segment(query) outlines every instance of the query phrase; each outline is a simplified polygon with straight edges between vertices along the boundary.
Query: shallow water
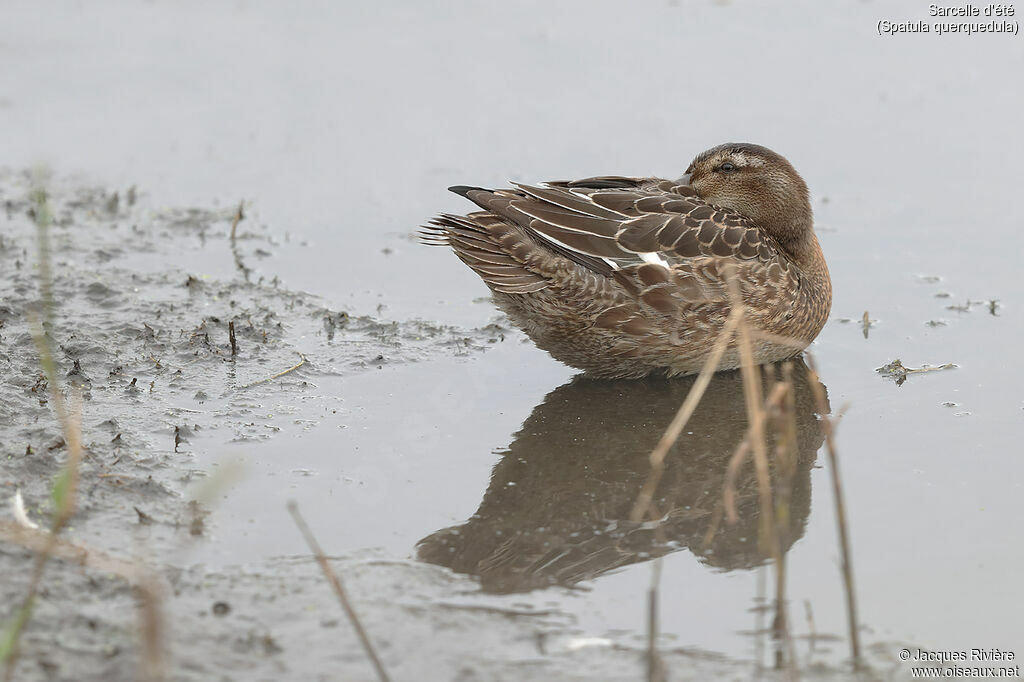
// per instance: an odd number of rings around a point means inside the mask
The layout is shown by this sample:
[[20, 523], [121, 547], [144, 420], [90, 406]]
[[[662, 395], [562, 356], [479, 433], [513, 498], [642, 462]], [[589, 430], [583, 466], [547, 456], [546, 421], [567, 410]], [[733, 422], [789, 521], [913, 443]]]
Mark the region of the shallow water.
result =
[[[105, 491], [78, 526], [81, 540], [117, 548], [137, 505], [175, 519], [190, 477], [242, 462], [240, 480], [220, 492], [205, 535], [180, 554], [177, 528], [149, 528], [149, 549], [189, 580], [238, 583], [237, 603], [255, 602], [261, 583], [239, 575], [285, 576], [304, 597], [322, 588], [314, 573], [279, 558], [307, 553], [283, 505], [296, 498], [328, 551], [359, 567], [397, 561], [402, 568], [358, 573], [354, 583], [385, 595], [400, 582], [413, 594], [397, 627], [383, 598], [373, 603], [390, 665], [414, 675], [416, 660], [450, 680], [472, 658], [467, 680], [616, 673], [641, 668], [651, 556], [663, 555], [661, 624], [665, 648], [726, 654], [714, 675], [744, 677], [757, 650], [755, 601], [764, 572], [742, 528], [728, 530], [729, 551], [694, 551], [721, 455], [743, 421], [722, 385], [718, 415], [686, 437], [705, 443], [700, 464], [675, 456], [664, 488], [691, 501], [665, 523], [666, 542], [623, 524], [648, 452], [686, 384], [590, 385], [506, 328], [476, 277], [449, 253], [416, 245], [409, 235], [432, 212], [468, 208], [444, 187], [613, 173], [676, 176], [699, 150], [732, 138], [760, 142], [786, 154], [808, 182], [835, 290], [832, 318], [813, 347], [834, 413], [845, 409], [838, 435], [862, 621], [874, 665], [895, 677], [909, 670], [893, 660], [902, 642], [938, 650], [998, 648], [1024, 656], [1020, 585], [1024, 399], [1019, 388], [1021, 216], [1015, 208], [1024, 89], [1015, 75], [1024, 64], [1021, 39], [1001, 35], [877, 36], [877, 19], [928, 19], [922, 3], [661, 3], [630, 10], [603, 2], [496, 6], [466, 2], [440, 9], [399, 2], [375, 7], [311, 2], [268, 9], [254, 4], [177, 6], [8, 3], [0, 30], [0, 149], [12, 170], [44, 163], [56, 172], [56, 197], [97, 185], [103, 192], [69, 211], [62, 275], [74, 306], [65, 321], [96, 319], [137, 329], [167, 305], [182, 305], [173, 323], [192, 332], [210, 317], [229, 319], [229, 297], [283, 324], [247, 327], [242, 362], [225, 363], [226, 331], [216, 326], [212, 348], [164, 337], [168, 355], [205, 352], [183, 381], [154, 403], [118, 401], [131, 376], [107, 376], [103, 326], [77, 351], [93, 369], [93, 439], [135, 429], [130, 461], [102, 460], [122, 476], [157, 482], [163, 493]], [[787, 556], [793, 632], [806, 635], [808, 602], [817, 634], [846, 634], [831, 495], [824, 452], [801, 459], [799, 531]], [[56, 433], [7, 411], [14, 429], [3, 432], [4, 488], [20, 484], [45, 514], [46, 482], [60, 458], [41, 446]], [[30, 278], [7, 264], [31, 260], [32, 234], [19, 203], [5, 227], [5, 295], [4, 354], [31, 366], [19, 307], [31, 297]], [[298, 656], [303, 637], [333, 636], [339, 631], [305, 632], [297, 614], [270, 628], [289, 643], [271, 659], [280, 671], [363, 670], [355, 643], [343, 659]], [[444, 602], [460, 605], [443, 653], [417, 649]], [[552, 611], [555, 624], [468, 617], [474, 606]], [[242, 250], [252, 281], [246, 285], [227, 238], [234, 206], [247, 202]], [[802, 661], [841, 665], [845, 643], [797, 641]], [[900, 385], [874, 371], [897, 358], [908, 367], [954, 363], [954, 369], [911, 375]], [[310, 364], [241, 398], [231, 390], [291, 367], [302, 352]], [[608, 639], [591, 661], [566, 652], [579, 636]], [[3, 200], [22, 201], [28, 184], [15, 172], [3, 181]], [[4, 385], [24, 398], [34, 379], [28, 369]], [[24, 461], [25, 443], [9, 434], [40, 441], [43, 462]], [[175, 454], [173, 426], [201, 425]], [[177, 224], [162, 207], [206, 207]], [[103, 202], [118, 190], [121, 214], [104, 215]], [[193, 642], [179, 645], [200, 659], [217, 651]], [[199, 291], [177, 285], [189, 275], [211, 283]], [[132, 184], [143, 198], [138, 209], [123, 205]], [[535, 631], [547, 633], [551, 648], [533, 646]], [[490, 658], [475, 653], [516, 641]], [[256, 343], [269, 328], [273, 345]]]

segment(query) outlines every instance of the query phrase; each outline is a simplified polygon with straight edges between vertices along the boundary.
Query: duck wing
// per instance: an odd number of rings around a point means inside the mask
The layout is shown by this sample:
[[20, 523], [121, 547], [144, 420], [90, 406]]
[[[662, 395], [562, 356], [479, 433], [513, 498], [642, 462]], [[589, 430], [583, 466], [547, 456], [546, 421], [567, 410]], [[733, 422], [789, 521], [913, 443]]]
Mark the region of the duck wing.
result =
[[735, 212], [707, 204], [687, 183], [656, 178], [637, 178], [606, 176], [573, 181], [550, 182], [534, 185], [513, 183], [515, 189], [493, 190], [470, 187], [452, 187], [453, 191], [466, 197], [485, 210], [539, 236], [547, 243], [597, 259], [609, 259], [614, 270], [640, 262], [662, 263], [667, 266], [700, 256], [769, 261], [778, 251], [747, 218]]
[[678, 320], [720, 316], [728, 307], [727, 274], [731, 263], [747, 302], [771, 301], [780, 289], [792, 290], [799, 286], [799, 277], [771, 238], [763, 234], [752, 221], [736, 212], [706, 203], [685, 180], [604, 176], [572, 181], [559, 181], [530, 185], [513, 183], [513, 188], [496, 190], [462, 186], [449, 188], [485, 210], [465, 216], [441, 215], [428, 225], [425, 234], [436, 243], [446, 243], [494, 289], [508, 293], [538, 292], [562, 277], [553, 253], [584, 267], [586, 273], [614, 279], [627, 296], [598, 316], [595, 325], [634, 333], [638, 320], [664, 315]]

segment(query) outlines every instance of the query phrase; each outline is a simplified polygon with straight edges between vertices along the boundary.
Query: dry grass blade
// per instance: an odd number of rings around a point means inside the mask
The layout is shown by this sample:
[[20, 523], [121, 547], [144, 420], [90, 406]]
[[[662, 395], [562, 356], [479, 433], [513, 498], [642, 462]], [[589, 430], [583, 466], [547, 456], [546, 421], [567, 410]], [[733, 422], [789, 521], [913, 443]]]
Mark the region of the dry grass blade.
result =
[[708, 550], [717, 533], [717, 531], [720, 526], [722, 518], [724, 514], [724, 504], [722, 500], [719, 500], [716, 505], [713, 511], [709, 526], [702, 540], [700, 548], [700, 553], [705, 554]]
[[[769, 469], [767, 438], [765, 430], [767, 414], [763, 393], [762, 373], [760, 365], [756, 362], [753, 351], [753, 333], [744, 316], [741, 320], [737, 332], [741, 362], [741, 371], [748, 422], [747, 442], [753, 455], [759, 498], [759, 545], [772, 557], [775, 568], [776, 584], [775, 615], [773, 630], [776, 641], [780, 640], [786, 644], [786, 655], [777, 649], [776, 666], [785, 668], [788, 679], [797, 679], [798, 675], [785, 605], [786, 566], [779, 530], [777, 509], [773, 504], [773, 486]], [[738, 282], [734, 271], [728, 274], [727, 281], [732, 307], [742, 311], [744, 307]], [[782, 399], [787, 392], [792, 393], [792, 385], [778, 384]]]
[[812, 606], [810, 600], [804, 599], [805, 613], [808, 625], [808, 635], [809, 649], [808, 656], [814, 656], [817, 640], [817, 634], [813, 614]]
[[[743, 464], [751, 450], [751, 428], [748, 429], [729, 461], [723, 483], [723, 504], [727, 520], [731, 523], [735, 523], [739, 520], [735, 504], [736, 496], [736, 481]], [[764, 408], [759, 414], [758, 418], [761, 422], [763, 431], [763, 425], [769, 411], [779, 405], [786, 392], [785, 384], [778, 383], [773, 388], [765, 402]]]
[[162, 624], [160, 609], [162, 594], [156, 577], [130, 563], [70, 544], [59, 537], [75, 513], [79, 486], [80, 465], [82, 457], [81, 398], [77, 389], [72, 390], [71, 407], [67, 407], [58, 376], [50, 333], [53, 328], [54, 310], [53, 284], [50, 260], [49, 233], [51, 219], [47, 192], [40, 186], [32, 191], [32, 213], [38, 232], [40, 302], [41, 316], [32, 310], [28, 313], [41, 368], [46, 378], [53, 408], [62, 432], [67, 452], [66, 462], [54, 480], [51, 491], [54, 513], [49, 531], [42, 531], [22, 525], [0, 523], [0, 538], [33, 551], [35, 555], [25, 598], [0, 643], [0, 661], [4, 663], [3, 679], [7, 682], [13, 679], [21, 634], [31, 617], [46, 565], [54, 556], [121, 576], [137, 585], [142, 595], [143, 638], [142, 679], [153, 682], [163, 679]]
[[[797, 429], [795, 395], [792, 362], [787, 362], [782, 366], [783, 382], [775, 384], [784, 388], [776, 413], [779, 417], [776, 438], [777, 493], [774, 512], [777, 538], [780, 548], [790, 546], [791, 516], [791, 503], [797, 456]], [[787, 557], [785, 552], [781, 551], [777, 574], [776, 597], [776, 615], [775, 632], [785, 643], [788, 663], [787, 674], [792, 679], [798, 679], [796, 664], [796, 651], [789, 624], [786, 577]]]
[[40, 186], [32, 191], [32, 213], [37, 229], [39, 253], [40, 292], [42, 319], [33, 311], [28, 312], [41, 367], [46, 377], [51, 401], [62, 431], [67, 450], [67, 460], [61, 472], [55, 477], [51, 493], [54, 504], [54, 515], [46, 542], [36, 553], [25, 598], [0, 643], [0, 658], [4, 663], [4, 681], [12, 680], [18, 656], [18, 646], [22, 632], [30, 619], [45, 568], [62, 532], [73, 515], [76, 503], [82, 447], [80, 401], [76, 394], [72, 411], [67, 409], [57, 376], [56, 365], [47, 328], [52, 327], [53, 309], [53, 286], [50, 260], [49, 231], [51, 220], [47, 192]]
[[[785, 670], [787, 680], [798, 679], [795, 649], [789, 628], [786, 603], [786, 567], [783, 546], [788, 546], [791, 521], [791, 499], [798, 454], [796, 398], [792, 364], [784, 364], [782, 381], [776, 381], [765, 400], [762, 369], [754, 353], [755, 344], [775, 344], [801, 351], [807, 346], [803, 341], [750, 328], [745, 317], [745, 308], [735, 272], [726, 272], [726, 279], [730, 295], [731, 311], [701, 371], [675, 416], [649, 457], [651, 470], [631, 513], [631, 520], [638, 522], [647, 517], [664, 469], [664, 460], [698, 405], [729, 344], [734, 342], [739, 354], [748, 427], [729, 462], [724, 481], [722, 497], [711, 519], [711, 525], [704, 537], [704, 547], [710, 546], [723, 514], [733, 523], [737, 522], [736, 485], [739, 472], [748, 454], [753, 456], [759, 500], [759, 545], [771, 557], [775, 570], [775, 615], [772, 630], [776, 646], [776, 666]], [[655, 644], [657, 621], [656, 589], [653, 583], [649, 593], [648, 654], [648, 681], [661, 674]], [[772, 419], [775, 446], [777, 490], [769, 467], [769, 415]], [[827, 400], [815, 372], [811, 382], [823, 416], [827, 418]]]
[[0, 520], [0, 540], [23, 547], [41, 556], [66, 561], [97, 572], [116, 575], [139, 589], [140, 602], [142, 658], [143, 669], [141, 679], [151, 681], [164, 679], [163, 615], [162, 608], [164, 589], [157, 576], [142, 564], [117, 557], [95, 549], [73, 543], [55, 536], [52, 532], [27, 528], [19, 524]]
[[285, 370], [264, 379], [241, 386], [236, 390], [245, 390], [249, 388], [269, 382], [286, 375], [302, 367], [306, 362], [305, 356], [301, 353], [299, 353], [300, 361], [295, 365]]
[[317, 540], [301, 515], [295, 502], [291, 500], [288, 504], [288, 509], [304, 538], [315, 556], [320, 567], [326, 578], [331, 585], [358, 637], [379, 678], [383, 682], [389, 682], [389, 678], [373, 646], [348, 598], [340, 579], [331, 567]]
[[811, 384], [825, 433], [826, 447], [830, 468], [837, 523], [837, 532], [840, 544], [841, 560], [841, 568], [846, 596], [848, 623], [852, 661], [855, 669], [860, 669], [862, 665], [860, 648], [856, 596], [844, 498], [838, 464], [838, 454], [835, 442], [835, 431], [833, 422], [828, 415], [827, 397], [820, 382], [816, 364], [812, 356], [808, 353], [807, 360], [812, 372]]
[[239, 203], [239, 204], [235, 214], [232, 219], [230, 234], [230, 239], [233, 243], [235, 241], [238, 224], [245, 218], [244, 211], [244, 200]]
[[701, 371], [675, 416], [656, 446], [650, 454], [651, 472], [634, 505], [630, 517], [633, 522], [642, 521], [648, 511], [664, 469], [664, 459], [682, 432], [700, 401], [726, 349], [743, 314], [742, 310], [734, 309], [724, 325]]
[[81, 546], [59, 538], [54, 540], [48, 531], [31, 529], [9, 521], [0, 521], [0, 540], [17, 545], [36, 553], [41, 553], [50, 545], [50, 557], [74, 563], [84, 567], [102, 572], [115, 574], [133, 583], [139, 581], [139, 571], [136, 564], [107, 554], [100, 551]]
[[4, 682], [12, 681], [19, 651], [18, 647], [21, 635], [31, 616], [46, 566], [57, 547], [60, 535], [73, 515], [76, 502], [81, 455], [80, 400], [76, 399], [71, 414], [67, 411], [54, 376], [49, 376], [51, 395], [57, 413], [61, 416], [61, 423], [68, 454], [65, 466], [55, 478], [52, 490], [55, 511], [49, 532], [42, 533], [43, 541], [35, 550], [36, 554], [30, 574], [29, 584], [24, 598], [9, 629], [5, 634], [0, 652], [0, 657], [4, 662]]
[[165, 679], [165, 624], [162, 607], [164, 594], [162, 585], [155, 575], [148, 571], [143, 573], [138, 584], [139, 592], [140, 640], [143, 652], [141, 678], [144, 682], [158, 682]]
[[[753, 454], [758, 485], [760, 504], [760, 543], [777, 559], [781, 552], [774, 529], [771, 493], [772, 488], [768, 465], [767, 445], [765, 440], [764, 427], [765, 416], [763, 406], [761, 368], [754, 362], [751, 333], [745, 319], [741, 319], [738, 329], [739, 344], [744, 393], [749, 427], [749, 442]], [[738, 283], [733, 272], [727, 279], [733, 310], [744, 310]]]
[[246, 266], [240, 249], [236, 239], [237, 235], [237, 228], [240, 222], [245, 219], [244, 208], [244, 201], [241, 201], [232, 219], [229, 241], [235, 265], [238, 270], [242, 272], [246, 281], [250, 281], [251, 269]]
[[[732, 524], [738, 522], [738, 513], [736, 507], [736, 482], [741, 468], [750, 452], [749, 430], [737, 447], [729, 461], [723, 483], [722, 502], [727, 521]], [[706, 544], [710, 544], [711, 537]]]

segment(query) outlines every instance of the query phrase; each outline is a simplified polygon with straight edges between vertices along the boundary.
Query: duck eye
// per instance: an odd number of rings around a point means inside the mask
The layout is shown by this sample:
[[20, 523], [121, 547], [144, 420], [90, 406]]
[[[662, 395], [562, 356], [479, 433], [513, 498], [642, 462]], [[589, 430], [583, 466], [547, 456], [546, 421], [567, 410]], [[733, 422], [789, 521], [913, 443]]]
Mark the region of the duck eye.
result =
[[725, 173], [730, 173], [736, 170], [735, 164], [727, 161], [720, 165], [719, 170]]

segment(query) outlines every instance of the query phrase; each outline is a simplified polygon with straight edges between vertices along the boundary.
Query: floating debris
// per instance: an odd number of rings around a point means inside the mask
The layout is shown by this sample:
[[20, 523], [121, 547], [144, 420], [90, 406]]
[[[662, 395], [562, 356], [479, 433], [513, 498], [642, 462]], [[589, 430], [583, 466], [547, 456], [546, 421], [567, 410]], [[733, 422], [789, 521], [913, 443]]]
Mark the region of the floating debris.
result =
[[982, 301], [967, 299], [965, 303], [961, 304], [952, 304], [945, 307], [949, 310], [954, 310], [961, 313], [970, 312], [973, 307], [980, 306], [984, 306], [992, 316], [998, 316], [998, 309], [1001, 307], [998, 299], [991, 299]]
[[839, 317], [833, 318], [836, 322], [844, 324], [850, 324], [856, 322], [863, 332], [865, 338], [868, 338], [869, 330], [879, 322], [879, 320], [870, 318], [868, 311], [865, 311], [860, 318]]
[[957, 364], [949, 363], [937, 366], [924, 365], [918, 368], [907, 367], [903, 365], [899, 358], [875, 370], [882, 375], [893, 379], [898, 386], [902, 385], [910, 374], [957, 368]]
[[864, 338], [868, 339], [869, 335], [869, 331], [872, 326], [877, 323], [877, 320], [871, 319], [869, 316], [869, 312], [865, 310], [862, 317], [861, 321], [861, 325], [863, 333]]
[[36, 530], [40, 527], [30, 519], [26, 510], [20, 489], [16, 489], [15, 493], [11, 500], [11, 507], [12, 513], [15, 519], [20, 526], [33, 530]]
[[598, 637], [575, 637], [569, 639], [565, 644], [565, 648], [570, 651], [575, 651], [588, 648], [597, 647], [610, 647], [615, 643], [608, 638]]
[[149, 525], [154, 522], [154, 518], [149, 514], [140, 509], [138, 506], [133, 506], [138, 518], [138, 523], [142, 525]]

